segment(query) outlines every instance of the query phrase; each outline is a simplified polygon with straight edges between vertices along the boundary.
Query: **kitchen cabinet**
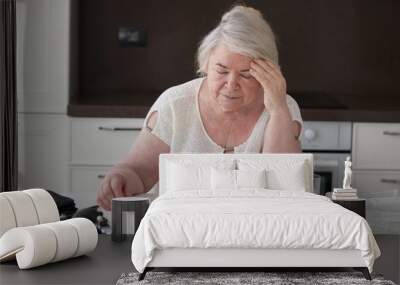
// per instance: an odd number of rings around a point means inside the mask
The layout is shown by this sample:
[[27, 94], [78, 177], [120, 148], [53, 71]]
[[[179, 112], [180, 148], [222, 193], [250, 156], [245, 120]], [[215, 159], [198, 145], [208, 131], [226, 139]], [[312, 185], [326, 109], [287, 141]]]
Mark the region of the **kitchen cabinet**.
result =
[[71, 118], [71, 165], [113, 165], [126, 153], [127, 153], [141, 130], [144, 119], [130, 118]]
[[[395, 171], [377, 170], [379, 169], [371, 170], [367, 170], [353, 169], [354, 176], [353, 180], [353, 184], [357, 186], [360, 190], [362, 194], [363, 193], [367, 192], [369, 196], [379, 196], [379, 193], [386, 193], [387, 195], [392, 194], [392, 195], [396, 194], [399, 190], [400, 186], [400, 171]], [[372, 194], [375, 193], [375, 195]]]
[[367, 219], [372, 229], [375, 234], [400, 234], [400, 123], [353, 123], [353, 172], [352, 187], [357, 188], [360, 198], [366, 198], [366, 213]]
[[352, 186], [358, 190], [358, 195], [362, 198], [366, 198], [366, 218], [374, 234], [383, 255], [376, 262], [374, 266], [374, 271], [383, 275], [387, 278], [396, 282], [400, 279], [399, 263], [400, 251], [400, 135], [400, 123], [363, 123], [357, 122], [353, 124], [353, 137], [352, 141], [353, 153], [353, 181]]
[[400, 170], [400, 123], [355, 123], [353, 131], [353, 167], [357, 169], [361, 169], [365, 170], [369, 169], [388, 170]]
[[129, 152], [143, 125], [144, 119], [140, 118], [76, 118], [70, 118], [71, 137], [69, 143], [71, 147], [70, 160], [70, 173], [71, 195], [75, 200], [79, 208], [82, 208], [96, 205], [96, 199], [100, 184], [109, 169], [114, 165]]

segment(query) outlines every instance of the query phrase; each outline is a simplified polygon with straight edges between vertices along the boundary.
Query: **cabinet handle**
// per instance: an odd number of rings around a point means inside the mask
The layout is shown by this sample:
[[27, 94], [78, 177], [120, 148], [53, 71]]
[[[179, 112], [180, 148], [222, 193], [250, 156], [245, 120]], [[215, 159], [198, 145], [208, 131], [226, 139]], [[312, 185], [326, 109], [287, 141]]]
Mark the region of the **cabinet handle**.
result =
[[400, 136], [400, 132], [392, 131], [383, 131], [383, 135], [398, 136]]
[[105, 175], [104, 174], [100, 174], [96, 176], [98, 177], [97, 178], [101, 179], [105, 178]]
[[383, 183], [398, 184], [400, 184], [400, 180], [392, 179], [384, 179], [386, 178], [379, 180]]
[[140, 131], [141, 129], [142, 128], [132, 127], [107, 127], [101, 126], [100, 125], [99, 130], [106, 131]]

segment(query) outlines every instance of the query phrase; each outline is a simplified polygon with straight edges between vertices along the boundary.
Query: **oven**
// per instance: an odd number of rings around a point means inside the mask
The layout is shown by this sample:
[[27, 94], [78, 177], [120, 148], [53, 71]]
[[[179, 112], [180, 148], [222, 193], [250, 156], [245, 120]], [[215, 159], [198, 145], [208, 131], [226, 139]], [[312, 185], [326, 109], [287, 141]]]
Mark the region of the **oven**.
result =
[[335, 187], [342, 187], [344, 172], [344, 162], [349, 155], [351, 158], [351, 149], [352, 127], [351, 122], [310, 121], [305, 121], [303, 131], [301, 138], [303, 152], [309, 153], [313, 153], [314, 157], [314, 193], [322, 195], [326, 195], [327, 192], [331, 192]]

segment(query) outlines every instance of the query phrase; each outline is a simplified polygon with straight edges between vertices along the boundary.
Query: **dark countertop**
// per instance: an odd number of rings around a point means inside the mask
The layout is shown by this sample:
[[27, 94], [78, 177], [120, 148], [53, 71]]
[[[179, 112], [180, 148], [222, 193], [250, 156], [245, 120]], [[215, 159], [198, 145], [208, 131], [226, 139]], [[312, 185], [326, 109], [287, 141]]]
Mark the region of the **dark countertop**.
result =
[[[354, 96], [343, 96], [327, 97], [323, 99], [309, 96], [293, 96], [299, 104], [303, 120], [308, 121], [342, 121], [365, 122], [400, 122], [400, 96]], [[87, 100], [72, 100], [68, 106], [67, 115], [74, 117], [97, 117], [144, 118], [150, 108], [151, 104], [142, 100], [136, 104], [132, 101], [132, 97], [128, 99], [120, 98], [118, 101], [113, 98], [107, 99], [103, 97], [95, 100], [85, 99]]]
[[[122, 273], [135, 272], [131, 259], [131, 249], [132, 237], [129, 238], [122, 242], [112, 242], [109, 235], [99, 235], [99, 241], [96, 249], [87, 255], [82, 256], [25, 270], [19, 270], [16, 261], [12, 261], [0, 264], [0, 285], [45, 284], [115, 284]], [[376, 260], [373, 272], [384, 275], [386, 279], [392, 280], [397, 283], [399, 280], [398, 270], [400, 257], [398, 256], [400, 243], [400, 237], [395, 235], [375, 235], [375, 238], [382, 252], [382, 256]], [[313, 271], [313, 269], [307, 269], [307, 271]]]

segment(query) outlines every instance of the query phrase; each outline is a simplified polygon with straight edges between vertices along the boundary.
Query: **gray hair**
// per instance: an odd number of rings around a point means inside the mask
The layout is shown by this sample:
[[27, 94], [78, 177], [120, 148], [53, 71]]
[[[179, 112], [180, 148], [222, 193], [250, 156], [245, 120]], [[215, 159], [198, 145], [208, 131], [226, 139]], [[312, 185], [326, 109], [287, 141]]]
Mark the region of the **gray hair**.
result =
[[215, 28], [207, 35], [203, 39], [200, 44], [197, 53], [197, 58], [198, 74], [205, 75], [208, 63], [209, 57], [214, 48], [221, 44], [225, 44], [231, 51], [245, 55], [254, 58], [268, 58], [278, 65], [278, 52], [274, 34], [270, 26], [259, 11], [253, 8], [240, 5], [234, 7], [223, 15], [219, 25]]

